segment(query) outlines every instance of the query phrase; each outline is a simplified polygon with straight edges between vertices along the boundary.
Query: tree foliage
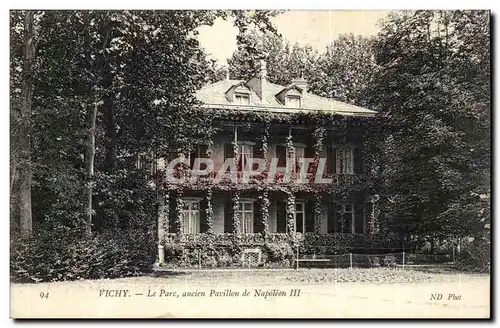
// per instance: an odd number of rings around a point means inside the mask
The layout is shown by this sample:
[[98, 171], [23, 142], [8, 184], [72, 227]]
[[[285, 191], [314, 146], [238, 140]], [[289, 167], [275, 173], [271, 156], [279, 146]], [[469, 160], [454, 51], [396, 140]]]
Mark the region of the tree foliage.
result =
[[385, 21], [375, 43], [375, 56], [379, 66], [370, 87], [365, 93], [367, 103], [380, 111], [387, 123], [383, 133], [379, 135], [381, 162], [385, 169], [379, 171], [386, 203], [387, 226], [406, 235], [443, 239], [452, 236], [482, 235], [489, 220], [487, 216], [488, 206], [484, 199], [489, 197], [490, 146], [489, 141], [490, 76], [489, 39], [489, 16], [487, 12], [473, 11], [416, 11], [392, 14]]
[[[75, 233], [83, 229], [89, 230], [87, 208], [93, 217], [91, 224], [97, 230], [112, 227], [132, 227], [138, 225], [150, 225], [154, 220], [156, 190], [151, 187], [151, 176], [136, 168], [138, 154], [149, 154], [154, 150], [159, 156], [176, 151], [190, 143], [190, 138], [198, 137], [205, 127], [203, 116], [194, 110], [197, 103], [194, 94], [199, 87], [220, 77], [223, 71], [209, 60], [196, 39], [197, 28], [202, 25], [211, 25], [217, 17], [233, 17], [236, 26], [242, 30], [251, 25], [263, 30], [273, 30], [267, 17], [273, 12], [263, 11], [41, 11], [36, 13], [36, 53], [33, 72], [33, 104], [30, 134], [33, 169], [33, 206], [36, 225], [46, 230], [61, 224], [72, 228]], [[16, 107], [21, 102], [23, 67], [23, 23], [24, 11], [11, 11], [11, 87], [12, 123], [14, 138], [11, 168], [13, 199], [18, 195], [16, 147], [20, 120]], [[84, 190], [92, 190], [90, 205]], [[89, 157], [96, 159], [92, 165], [86, 165]], [[95, 147], [91, 146], [89, 137], [95, 137]], [[14, 223], [19, 215], [13, 210]], [[95, 125], [91, 123], [95, 108]], [[91, 168], [96, 173], [88, 175]]]

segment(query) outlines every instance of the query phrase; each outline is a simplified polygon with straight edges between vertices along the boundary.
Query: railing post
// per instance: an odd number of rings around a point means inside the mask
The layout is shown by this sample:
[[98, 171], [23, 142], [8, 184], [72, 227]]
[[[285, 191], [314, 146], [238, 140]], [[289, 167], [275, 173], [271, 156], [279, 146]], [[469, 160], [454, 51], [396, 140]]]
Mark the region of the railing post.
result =
[[405, 265], [405, 253], [403, 250], [402, 263], [402, 267], [404, 271]]
[[350, 269], [354, 268], [353, 267], [352, 257], [352, 253], [349, 253], [350, 259]]
[[296, 270], [300, 269], [299, 268], [299, 246], [297, 243], [297, 250], [296, 265]]

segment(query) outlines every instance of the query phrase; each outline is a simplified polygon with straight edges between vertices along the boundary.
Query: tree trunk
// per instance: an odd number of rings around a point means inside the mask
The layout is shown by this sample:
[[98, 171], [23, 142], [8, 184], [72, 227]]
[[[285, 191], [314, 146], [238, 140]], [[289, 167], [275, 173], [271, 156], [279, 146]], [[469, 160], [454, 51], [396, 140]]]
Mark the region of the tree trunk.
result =
[[117, 139], [115, 118], [114, 113], [113, 100], [114, 94], [112, 91], [112, 85], [114, 76], [111, 70], [111, 65], [109, 61], [105, 59], [103, 64], [104, 68], [103, 77], [103, 89], [108, 90], [105, 95], [103, 100], [104, 116], [103, 120], [106, 128], [107, 139], [106, 152], [106, 171], [110, 173], [114, 172], [116, 163]]
[[96, 102], [91, 106], [87, 115], [86, 128], [87, 137], [85, 154], [84, 163], [86, 175], [86, 191], [85, 189], [86, 209], [85, 211], [86, 215], [86, 235], [90, 236], [92, 231], [92, 213], [93, 209], [92, 200], [94, 168], [95, 148], [95, 139], [96, 119], [98, 107], [98, 103]]
[[88, 50], [91, 46], [89, 38], [90, 34], [90, 20], [88, 11], [84, 11], [84, 20], [88, 30], [85, 37], [86, 37], [85, 47], [87, 48], [85, 55], [91, 69], [95, 70], [97, 77], [90, 89], [89, 94], [89, 99], [94, 99], [93, 103], [89, 105], [85, 124], [86, 130], [86, 138], [85, 147], [84, 164], [86, 175], [85, 202], [86, 200], [85, 213], [86, 218], [85, 235], [90, 236], [92, 232], [93, 202], [92, 196], [93, 190], [95, 147], [96, 119], [99, 106], [103, 104], [99, 90], [103, 86], [101, 83], [101, 78], [104, 74], [104, 53], [108, 43], [111, 26], [109, 21], [106, 22], [102, 31], [103, 39], [102, 52], [97, 54], [96, 59], [92, 60]]
[[25, 14], [24, 31], [24, 36], [22, 90], [21, 119], [20, 149], [19, 156], [19, 205], [20, 227], [21, 232], [24, 236], [28, 236], [32, 234], [32, 217], [31, 188], [32, 178], [30, 134], [31, 132], [31, 113], [33, 89], [32, 76], [32, 68], [35, 50], [34, 47], [34, 12], [27, 10]]

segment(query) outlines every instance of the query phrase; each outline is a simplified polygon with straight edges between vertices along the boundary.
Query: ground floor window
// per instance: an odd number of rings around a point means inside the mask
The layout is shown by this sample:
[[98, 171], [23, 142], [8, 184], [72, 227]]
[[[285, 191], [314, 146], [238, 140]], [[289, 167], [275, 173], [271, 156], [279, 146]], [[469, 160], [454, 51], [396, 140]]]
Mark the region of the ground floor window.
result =
[[305, 202], [303, 201], [296, 201], [295, 203], [294, 224], [294, 228], [295, 232], [298, 232], [303, 233], [306, 231], [305, 222]]
[[354, 205], [351, 203], [346, 203], [341, 206], [341, 209], [339, 218], [337, 222], [337, 232], [346, 233], [354, 233], [355, 231], [355, 216]]
[[194, 234], [200, 232], [200, 200], [185, 200], [183, 201], [181, 222], [182, 228], [183, 233], [188, 234]]
[[238, 202], [238, 210], [236, 213], [240, 223], [240, 233], [253, 233], [254, 220], [253, 205], [253, 200], [242, 200]]

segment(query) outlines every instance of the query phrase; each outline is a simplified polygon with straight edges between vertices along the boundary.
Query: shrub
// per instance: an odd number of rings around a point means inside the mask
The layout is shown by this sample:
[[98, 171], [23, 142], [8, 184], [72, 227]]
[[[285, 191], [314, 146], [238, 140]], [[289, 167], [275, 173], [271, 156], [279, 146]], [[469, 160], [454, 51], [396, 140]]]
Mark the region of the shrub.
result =
[[183, 249], [184, 249], [181, 245], [172, 243], [166, 243], [164, 246], [164, 256], [165, 262], [176, 262], [181, 260], [183, 255]]
[[11, 281], [18, 282], [28, 282], [57, 281], [87, 279], [114, 278], [140, 275], [151, 270], [155, 257], [156, 248], [154, 238], [147, 232], [137, 231], [116, 231], [95, 235], [90, 238], [72, 237], [57, 231], [52, 234], [40, 234], [26, 239], [13, 237], [11, 241], [11, 248], [10, 267]]
[[290, 243], [283, 241], [282, 242], [270, 243], [265, 243], [265, 248], [268, 254], [268, 262], [274, 262], [286, 264], [290, 263], [294, 256], [294, 252], [290, 244]]
[[483, 272], [490, 272], [491, 268], [491, 243], [487, 240], [476, 240], [472, 244], [463, 249], [458, 258], [458, 268], [462, 270], [468, 271]]

